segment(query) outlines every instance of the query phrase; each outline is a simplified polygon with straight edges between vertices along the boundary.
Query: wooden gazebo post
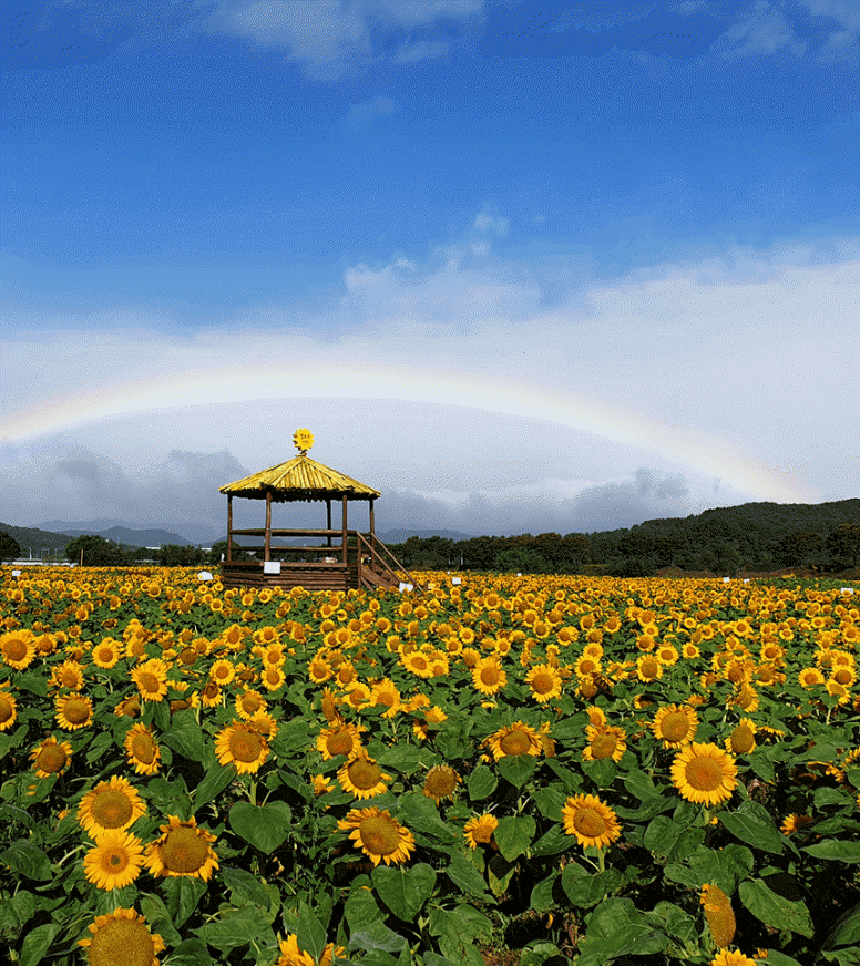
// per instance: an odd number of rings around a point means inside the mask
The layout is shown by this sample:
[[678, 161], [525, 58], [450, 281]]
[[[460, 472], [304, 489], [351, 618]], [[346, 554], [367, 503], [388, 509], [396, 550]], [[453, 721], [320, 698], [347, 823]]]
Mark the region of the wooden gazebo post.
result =
[[347, 507], [347, 496], [345, 492], [342, 496], [342, 560], [345, 567], [348, 562]]
[[266, 495], [266, 512], [265, 535], [265, 540], [264, 561], [269, 563], [270, 557], [271, 535], [271, 518], [272, 496], [271, 490], [267, 490]]
[[233, 497], [232, 493], [228, 493], [228, 526], [226, 562], [231, 563], [232, 559], [233, 529], [233, 507], [232, 505]]
[[329, 532], [327, 536], [327, 546], [332, 547], [332, 539], [330, 531], [332, 527], [331, 512], [331, 498], [326, 498], [327, 520], [326, 528]]

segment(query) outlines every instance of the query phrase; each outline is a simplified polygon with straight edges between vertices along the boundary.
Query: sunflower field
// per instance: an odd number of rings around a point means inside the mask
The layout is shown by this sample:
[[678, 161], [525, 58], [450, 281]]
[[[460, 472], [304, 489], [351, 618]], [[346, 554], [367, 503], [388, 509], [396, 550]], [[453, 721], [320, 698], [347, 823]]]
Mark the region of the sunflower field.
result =
[[673, 964], [807, 966], [860, 965], [860, 702], [855, 655], [860, 639], [860, 610], [852, 589], [824, 580], [734, 580], [426, 575], [426, 588], [409, 593], [228, 589], [185, 568], [39, 570], [19, 575], [0, 567], [0, 945], [16, 964], [333, 966], [337, 962], [384, 966]]

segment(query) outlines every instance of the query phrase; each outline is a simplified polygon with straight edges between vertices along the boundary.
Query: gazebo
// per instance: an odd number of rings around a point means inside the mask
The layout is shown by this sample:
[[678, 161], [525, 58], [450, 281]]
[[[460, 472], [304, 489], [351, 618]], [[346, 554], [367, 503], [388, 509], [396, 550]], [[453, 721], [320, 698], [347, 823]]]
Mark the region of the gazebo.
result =
[[[221, 568], [224, 586], [301, 586], [311, 590], [344, 590], [352, 588], [398, 587], [402, 582], [417, 583], [375, 534], [374, 503], [380, 492], [307, 457], [315, 437], [308, 430], [300, 429], [292, 437], [299, 452], [298, 457], [218, 488], [227, 495], [227, 554]], [[272, 503], [301, 502], [326, 503], [326, 529], [285, 529], [272, 527]], [[233, 529], [233, 497], [265, 501], [265, 528]], [[363, 532], [348, 529], [348, 504], [355, 501], [367, 502], [369, 515], [369, 531]], [[263, 538], [263, 545], [240, 546], [235, 540], [237, 536]], [[341, 508], [340, 529], [332, 529], [332, 503], [339, 503]], [[296, 543], [297, 539], [316, 538], [317, 546]], [[289, 546], [273, 543], [272, 537], [289, 539]], [[241, 551], [252, 552], [257, 558], [250, 560]]]

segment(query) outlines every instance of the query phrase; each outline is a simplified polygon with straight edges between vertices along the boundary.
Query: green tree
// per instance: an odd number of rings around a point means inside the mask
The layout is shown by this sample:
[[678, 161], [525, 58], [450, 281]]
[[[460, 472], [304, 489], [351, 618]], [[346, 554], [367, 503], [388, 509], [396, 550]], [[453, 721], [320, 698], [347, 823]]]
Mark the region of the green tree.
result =
[[21, 554], [21, 547], [17, 540], [6, 532], [0, 532], [0, 562], [6, 560], [11, 561], [17, 559]]
[[97, 535], [86, 534], [78, 537], [65, 546], [65, 554], [72, 563], [81, 563], [85, 566], [121, 566], [128, 565], [129, 559], [126, 553], [120, 546]]

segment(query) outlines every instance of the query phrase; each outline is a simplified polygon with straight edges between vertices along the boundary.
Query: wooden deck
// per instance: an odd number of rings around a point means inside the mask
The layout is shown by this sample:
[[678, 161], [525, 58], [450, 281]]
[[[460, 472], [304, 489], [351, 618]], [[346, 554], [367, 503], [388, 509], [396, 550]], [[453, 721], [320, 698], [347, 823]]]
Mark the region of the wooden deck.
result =
[[[364, 534], [348, 530], [346, 545], [298, 546], [240, 547], [234, 543], [234, 550], [265, 551], [269, 557], [268, 564], [262, 560], [222, 562], [219, 569], [224, 587], [303, 587], [311, 591], [361, 589], [398, 588], [402, 582], [421, 587], [413, 576], [400, 564], [388, 548], [373, 534]], [[276, 530], [276, 535], [292, 537], [323, 536], [328, 540], [342, 536], [342, 531]], [[265, 535], [265, 530], [232, 531], [234, 535]]]

